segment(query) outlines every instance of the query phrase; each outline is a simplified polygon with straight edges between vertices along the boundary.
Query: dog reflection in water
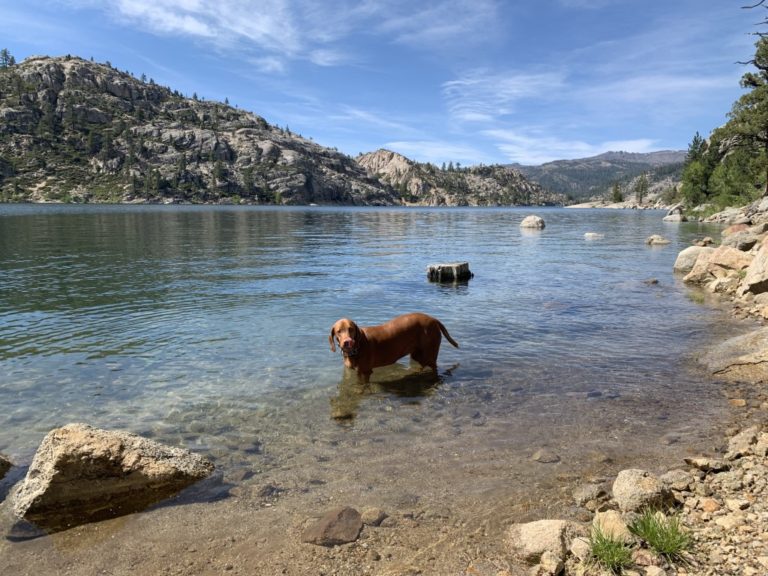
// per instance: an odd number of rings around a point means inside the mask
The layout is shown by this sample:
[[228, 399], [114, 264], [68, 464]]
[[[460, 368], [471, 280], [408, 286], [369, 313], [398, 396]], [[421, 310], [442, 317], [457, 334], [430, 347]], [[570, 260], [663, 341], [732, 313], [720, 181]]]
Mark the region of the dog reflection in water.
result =
[[391, 395], [403, 398], [412, 398], [416, 403], [421, 398], [430, 396], [443, 381], [443, 375], [449, 375], [459, 365], [456, 364], [439, 375], [431, 371], [423, 371], [418, 363], [412, 362], [410, 367], [402, 364], [394, 364], [381, 369], [377, 369], [373, 381], [366, 383], [359, 380], [354, 372], [345, 369], [343, 377], [338, 386], [338, 394], [330, 399], [331, 411], [331, 417], [338, 421], [349, 421], [356, 417], [360, 404], [366, 396], [385, 395]]

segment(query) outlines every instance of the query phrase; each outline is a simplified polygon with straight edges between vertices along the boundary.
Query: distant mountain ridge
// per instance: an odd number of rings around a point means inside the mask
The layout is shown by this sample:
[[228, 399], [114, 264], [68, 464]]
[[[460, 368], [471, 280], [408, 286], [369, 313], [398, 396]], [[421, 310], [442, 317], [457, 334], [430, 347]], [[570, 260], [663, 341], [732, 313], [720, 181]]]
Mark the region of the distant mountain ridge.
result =
[[666, 150], [648, 153], [608, 152], [593, 157], [570, 160], [559, 160], [536, 166], [530, 166], [515, 164], [511, 165], [531, 180], [552, 191], [564, 194], [575, 201], [591, 199], [608, 195], [614, 183], [619, 183], [624, 188], [630, 187], [634, 179], [642, 174], [646, 174], [650, 186], [674, 186], [679, 183], [687, 152], [683, 151]]
[[432, 164], [415, 162], [398, 153], [384, 149], [357, 156], [357, 162], [371, 174], [398, 190], [407, 203], [434, 205], [479, 206], [514, 205], [563, 205], [567, 200], [565, 195], [549, 192], [537, 184], [530, 182], [515, 168], [501, 165], [477, 166], [458, 168], [439, 169]]

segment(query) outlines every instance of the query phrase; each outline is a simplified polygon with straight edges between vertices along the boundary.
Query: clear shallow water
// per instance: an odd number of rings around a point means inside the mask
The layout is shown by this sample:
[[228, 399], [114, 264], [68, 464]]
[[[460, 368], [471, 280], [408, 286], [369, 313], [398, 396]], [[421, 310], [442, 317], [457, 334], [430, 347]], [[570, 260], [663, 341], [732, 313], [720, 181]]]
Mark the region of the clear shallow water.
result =
[[[116, 206], [0, 206], [0, 451], [27, 463], [43, 435], [55, 426], [75, 421], [129, 430], [207, 453], [225, 467], [291, 466], [286, 453], [312, 444], [319, 433], [348, 440], [347, 430], [374, 430], [392, 443], [412, 432], [414, 405], [421, 423], [438, 419], [445, 431], [455, 430], [463, 420], [495, 430], [486, 441], [547, 444], [554, 422], [585, 440], [607, 421], [656, 436], [665, 425], [681, 428], [712, 413], [718, 389], [686, 360], [691, 349], [712, 339], [716, 313], [692, 302], [671, 271], [676, 254], [695, 237], [714, 232], [695, 224], [664, 224], [661, 212], [546, 209], [378, 209]], [[380, 323], [400, 313], [418, 310], [439, 317], [462, 347], [458, 350], [443, 342], [439, 363], [450, 371], [435, 388], [388, 386], [405, 368], [374, 372], [377, 393], [361, 397], [342, 376], [341, 358], [329, 352], [327, 336], [333, 321], [345, 315], [364, 325]], [[476, 277], [464, 286], [436, 285], [425, 280], [428, 263], [468, 260]], [[548, 224], [542, 232], [520, 230], [519, 223], [529, 212], [542, 215]], [[656, 232], [670, 238], [672, 245], [650, 248], [643, 240]], [[339, 404], [356, 419], [341, 426], [330, 418]], [[585, 231], [605, 234], [602, 240], [584, 241]]]

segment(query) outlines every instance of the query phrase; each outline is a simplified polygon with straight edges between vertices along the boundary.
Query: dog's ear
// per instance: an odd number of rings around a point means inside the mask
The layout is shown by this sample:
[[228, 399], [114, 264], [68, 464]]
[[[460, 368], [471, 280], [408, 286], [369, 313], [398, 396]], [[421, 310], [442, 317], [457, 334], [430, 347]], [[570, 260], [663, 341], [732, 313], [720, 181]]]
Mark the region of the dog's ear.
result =
[[331, 329], [329, 337], [328, 337], [330, 345], [330, 350], [335, 353], [336, 350], [335, 345], [335, 331], [336, 325], [334, 324]]

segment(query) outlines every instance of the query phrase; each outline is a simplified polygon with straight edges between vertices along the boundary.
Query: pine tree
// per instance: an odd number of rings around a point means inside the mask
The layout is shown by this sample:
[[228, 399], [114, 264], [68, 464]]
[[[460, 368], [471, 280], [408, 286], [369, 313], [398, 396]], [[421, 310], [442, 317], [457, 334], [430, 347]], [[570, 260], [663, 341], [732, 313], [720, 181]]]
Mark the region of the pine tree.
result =
[[14, 66], [16, 63], [15, 59], [11, 53], [9, 52], [7, 48], [3, 48], [0, 52], [0, 69], [5, 69]]
[[641, 174], [638, 178], [635, 183], [634, 190], [635, 197], [638, 205], [642, 205], [644, 199], [648, 191], [649, 187], [648, 180], [646, 174]]

